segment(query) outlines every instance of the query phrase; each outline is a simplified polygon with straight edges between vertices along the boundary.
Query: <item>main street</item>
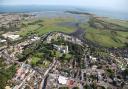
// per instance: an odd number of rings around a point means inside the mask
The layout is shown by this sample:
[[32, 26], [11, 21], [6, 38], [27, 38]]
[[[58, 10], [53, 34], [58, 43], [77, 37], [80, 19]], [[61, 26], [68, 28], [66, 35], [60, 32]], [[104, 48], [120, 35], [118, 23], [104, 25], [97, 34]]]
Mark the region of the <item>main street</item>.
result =
[[46, 81], [49, 73], [51, 69], [55, 66], [56, 62], [55, 58], [54, 56], [53, 63], [52, 62], [51, 66], [49, 66], [49, 67], [44, 74], [43, 78], [41, 82], [40, 88], [38, 89], [45, 89], [47, 82]]

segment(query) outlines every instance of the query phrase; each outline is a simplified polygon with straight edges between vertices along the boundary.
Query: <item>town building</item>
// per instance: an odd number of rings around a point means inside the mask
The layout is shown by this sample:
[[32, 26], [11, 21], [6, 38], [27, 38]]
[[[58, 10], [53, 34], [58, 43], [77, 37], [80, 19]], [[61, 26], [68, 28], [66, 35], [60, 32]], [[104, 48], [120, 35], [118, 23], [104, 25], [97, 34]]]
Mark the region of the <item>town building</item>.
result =
[[9, 32], [1, 35], [6, 39], [9, 39], [11, 41], [15, 41], [20, 39], [20, 35], [17, 35], [13, 33]]
[[59, 45], [61, 46], [57, 45], [53, 45], [56, 50], [61, 52], [65, 54], [68, 53], [69, 53], [68, 46]]
[[59, 76], [58, 81], [60, 84], [66, 85], [68, 80], [69, 79], [63, 76]]

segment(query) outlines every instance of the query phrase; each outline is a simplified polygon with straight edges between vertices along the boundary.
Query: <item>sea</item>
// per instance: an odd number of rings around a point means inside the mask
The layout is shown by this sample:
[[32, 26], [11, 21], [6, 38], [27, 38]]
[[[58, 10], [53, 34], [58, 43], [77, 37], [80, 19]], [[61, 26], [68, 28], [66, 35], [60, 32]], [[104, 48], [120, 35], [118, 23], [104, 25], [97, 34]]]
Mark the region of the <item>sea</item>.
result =
[[17, 5], [19, 6], [14, 5], [16, 6], [1, 5], [0, 8], [0, 13], [25, 13], [32, 12], [30, 13], [34, 12], [38, 12], [53, 11], [59, 11], [57, 12], [62, 11], [77, 11], [89, 13], [94, 14], [98, 16], [108, 17], [111, 18], [123, 20], [128, 20], [128, 11], [124, 12], [114, 11], [110, 10], [112, 11], [108, 10], [104, 10], [93, 8], [78, 7], [72, 6], [47, 6], [49, 5], [45, 6], [40, 6], [42, 5], [38, 6], [34, 5], [24, 6], [26, 5], [22, 6], [24, 5], [21, 6]]

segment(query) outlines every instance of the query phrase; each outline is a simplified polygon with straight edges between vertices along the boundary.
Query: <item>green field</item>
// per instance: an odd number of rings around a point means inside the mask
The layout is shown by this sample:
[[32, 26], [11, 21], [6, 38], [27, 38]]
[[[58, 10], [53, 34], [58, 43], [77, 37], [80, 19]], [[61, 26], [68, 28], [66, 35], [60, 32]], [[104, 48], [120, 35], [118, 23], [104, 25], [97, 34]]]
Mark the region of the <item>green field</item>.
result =
[[98, 19], [109, 23], [111, 23], [116, 24], [121, 26], [124, 27], [128, 28], [128, 21], [120, 20], [116, 19], [104, 18], [100, 18]]
[[22, 26], [21, 31], [18, 32], [18, 34], [24, 37], [24, 36], [28, 36], [30, 33], [30, 35], [35, 33], [39, 35], [42, 35], [48, 32], [57, 31], [65, 32], [68, 33], [72, 32], [76, 30], [76, 28], [71, 26], [66, 26], [58, 25], [63, 22], [64, 23], [65, 22], [69, 23], [67, 22], [74, 22], [76, 21], [72, 18], [55, 18], [47, 19], [48, 18], [44, 19], [38, 22], [38, 20], [27, 21], [29, 22], [26, 21], [22, 22], [26, 25]]
[[[95, 19], [93, 21], [95, 25], [100, 24], [99, 26], [94, 27], [88, 24], [91, 24], [89, 23], [80, 23], [80, 26], [86, 30], [86, 33], [84, 37], [93, 42], [105, 47], [125, 47], [128, 42], [128, 33], [127, 29], [128, 25], [128, 21], [118, 20], [106, 18], [93, 18]], [[77, 28], [78, 27], [67, 25], [59, 25], [62, 23], [72, 23], [79, 22], [76, 19], [72, 18], [61, 18], [58, 17], [54, 18], [42, 18], [29, 21], [23, 21], [23, 24], [21, 30], [17, 33], [23, 37], [27, 37], [28, 35], [37, 34], [40, 36], [46, 33], [54, 31], [59, 31], [63, 32], [70, 33], [76, 30]], [[112, 24], [109, 28], [105, 28], [105, 26], [109, 25]], [[102, 24], [104, 28], [100, 28], [101, 26]]]
[[86, 31], [85, 38], [93, 42], [105, 47], [123, 47], [127, 45], [124, 43], [128, 43], [128, 32], [124, 31], [126, 32], [122, 31], [113, 31], [115, 30], [111, 31], [113, 30], [103, 29], [99, 29], [92, 27], [88, 24], [83, 24], [85, 25], [81, 25], [82, 27], [86, 29]]

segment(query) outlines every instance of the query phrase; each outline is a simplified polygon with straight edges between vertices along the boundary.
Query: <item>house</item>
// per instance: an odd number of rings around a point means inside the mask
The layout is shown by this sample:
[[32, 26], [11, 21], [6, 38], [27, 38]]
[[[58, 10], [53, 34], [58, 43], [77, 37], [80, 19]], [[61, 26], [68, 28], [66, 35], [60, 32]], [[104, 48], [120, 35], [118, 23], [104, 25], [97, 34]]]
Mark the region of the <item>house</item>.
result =
[[96, 58], [91, 56], [89, 58], [93, 61], [97, 62], [96, 61]]
[[96, 70], [97, 68], [96, 64], [95, 66], [94, 64], [92, 67], [92, 70]]
[[124, 58], [126, 61], [128, 65], [128, 58]]
[[31, 37], [31, 41], [33, 41], [33, 42], [41, 39], [39, 38], [41, 37], [36, 37], [36, 36], [32, 38]]
[[52, 37], [53, 36], [48, 36], [46, 40], [47, 40], [47, 43], [51, 43]]
[[75, 81], [73, 80], [68, 80], [67, 83], [68, 86], [73, 86]]
[[7, 41], [4, 39], [0, 39], [0, 43], [3, 43]]
[[6, 86], [5, 89], [13, 89], [9, 86]]

